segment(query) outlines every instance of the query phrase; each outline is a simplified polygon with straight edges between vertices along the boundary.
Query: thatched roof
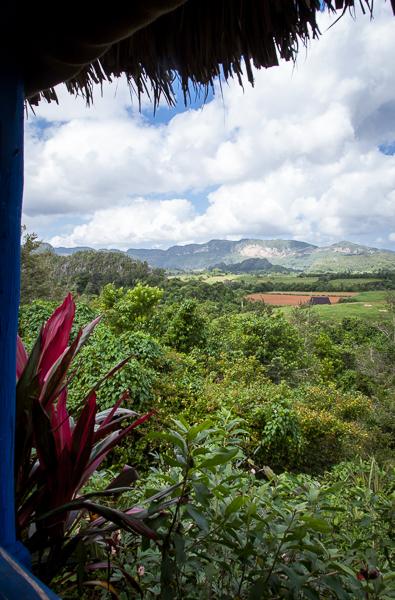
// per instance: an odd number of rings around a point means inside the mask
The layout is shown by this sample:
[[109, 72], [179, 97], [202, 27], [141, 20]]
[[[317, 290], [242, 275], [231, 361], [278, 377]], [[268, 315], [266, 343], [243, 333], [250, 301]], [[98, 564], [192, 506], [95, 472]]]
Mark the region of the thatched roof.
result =
[[[27, 98], [34, 105], [44, 98], [48, 101], [56, 101], [55, 84], [65, 81], [71, 94], [83, 93], [89, 103], [92, 97], [92, 87], [124, 74], [139, 96], [146, 89], [151, 91], [153, 100], [156, 105], [162, 95], [171, 103], [174, 97], [173, 88], [175, 77], [179, 77], [186, 100], [192, 85], [207, 91], [216, 77], [228, 78], [236, 76], [240, 82], [243, 68], [249, 81], [253, 83], [252, 66], [259, 68], [277, 65], [279, 59], [294, 60], [299, 46], [320, 35], [315, 15], [320, 9], [320, 0], [116, 0], [102, 8], [100, 3], [80, 2], [80, 7], [75, 3], [53, 4], [53, 15], [33, 2], [22, 9], [10, 0], [2, 26], [0, 45], [14, 56], [23, 73]], [[324, 0], [327, 9], [341, 14], [348, 9], [353, 10], [353, 0]], [[371, 12], [370, 0], [358, 0], [363, 11]], [[391, 1], [395, 14], [395, 0]]]

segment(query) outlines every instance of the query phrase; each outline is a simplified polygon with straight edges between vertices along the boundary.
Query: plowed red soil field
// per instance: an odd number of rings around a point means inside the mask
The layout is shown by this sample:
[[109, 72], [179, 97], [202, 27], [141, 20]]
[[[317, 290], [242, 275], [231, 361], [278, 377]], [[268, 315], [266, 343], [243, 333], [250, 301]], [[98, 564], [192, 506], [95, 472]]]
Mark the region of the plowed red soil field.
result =
[[289, 305], [299, 306], [297, 305], [308, 303], [313, 296], [325, 296], [329, 297], [331, 304], [338, 303], [341, 298], [356, 295], [352, 292], [342, 292], [341, 295], [325, 294], [314, 293], [310, 294], [296, 294], [286, 293], [282, 294], [268, 293], [257, 293], [246, 296], [246, 299], [252, 301], [262, 301], [268, 304], [280, 306]]

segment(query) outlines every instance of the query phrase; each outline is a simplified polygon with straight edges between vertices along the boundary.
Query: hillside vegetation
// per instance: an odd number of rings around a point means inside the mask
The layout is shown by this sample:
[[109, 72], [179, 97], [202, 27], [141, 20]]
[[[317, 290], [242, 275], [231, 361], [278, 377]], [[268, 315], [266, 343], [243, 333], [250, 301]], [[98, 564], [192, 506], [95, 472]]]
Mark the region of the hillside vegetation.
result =
[[[395, 598], [394, 475], [395, 439], [395, 296], [391, 273], [347, 278], [345, 274], [305, 277], [283, 274], [225, 276], [221, 274], [167, 278], [164, 273], [119, 253], [79, 252], [67, 257], [34, 252], [36, 240], [27, 238], [24, 245], [22, 283], [25, 293], [20, 312], [20, 334], [30, 350], [44, 320], [50, 316], [68, 284], [74, 286], [77, 302], [73, 333], [99, 315], [103, 316], [65, 375], [68, 410], [74, 423], [84, 419], [94, 388], [98, 410], [109, 410], [122, 398], [122, 406], [143, 415], [146, 422], [123, 438], [79, 490], [79, 500], [66, 509], [57, 507], [59, 519], [68, 509], [76, 524], [54, 539], [42, 528], [42, 508], [38, 505], [30, 523], [23, 528], [24, 543], [37, 549], [33, 556], [35, 568], [61, 597], [88, 600], [100, 597], [190, 600], [229, 599], [350, 600]], [[245, 296], [265, 286], [283, 287], [314, 286], [321, 292], [327, 286], [377, 285], [377, 290], [357, 293], [352, 302], [330, 306], [274, 308], [266, 304], [246, 301]], [[61, 549], [66, 559], [56, 561], [56, 547]], [[372, 311], [377, 302], [387, 312]], [[85, 451], [70, 447], [79, 458]]]

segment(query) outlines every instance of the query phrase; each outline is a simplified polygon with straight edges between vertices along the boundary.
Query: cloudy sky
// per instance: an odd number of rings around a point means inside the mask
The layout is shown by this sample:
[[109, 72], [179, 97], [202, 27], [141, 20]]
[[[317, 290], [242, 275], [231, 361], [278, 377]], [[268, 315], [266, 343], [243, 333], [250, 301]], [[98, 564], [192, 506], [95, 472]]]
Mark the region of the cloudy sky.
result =
[[180, 103], [174, 111], [162, 106], [154, 118], [148, 102], [141, 113], [123, 81], [96, 92], [94, 108], [86, 109], [83, 99], [74, 99], [59, 88], [60, 106], [41, 104], [26, 122], [26, 161], [24, 221], [29, 230], [55, 245], [126, 248], [133, 247], [166, 247], [178, 243], [201, 242], [216, 238], [238, 239], [244, 237], [297, 239], [322, 245], [345, 239], [395, 250], [395, 24], [389, 2], [375, 2], [375, 21], [361, 14], [355, 22], [349, 15], [328, 30], [332, 18], [321, 16], [322, 39], [301, 50], [296, 65], [282, 63], [280, 67], [256, 72], [255, 89], [246, 84], [244, 91], [232, 82], [202, 106], [197, 103], [187, 109]]

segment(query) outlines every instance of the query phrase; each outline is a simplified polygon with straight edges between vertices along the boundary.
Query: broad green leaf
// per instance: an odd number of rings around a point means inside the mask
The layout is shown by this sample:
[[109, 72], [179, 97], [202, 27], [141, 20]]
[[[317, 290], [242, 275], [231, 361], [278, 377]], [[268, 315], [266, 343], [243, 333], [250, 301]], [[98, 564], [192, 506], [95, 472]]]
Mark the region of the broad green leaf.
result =
[[200, 463], [200, 468], [217, 466], [225, 464], [229, 462], [239, 453], [237, 448], [232, 449], [226, 449], [218, 451], [212, 456], [208, 458]]
[[312, 517], [308, 515], [305, 515], [300, 518], [306, 523], [306, 524], [309, 528], [322, 533], [328, 533], [332, 531], [332, 527], [328, 524], [328, 522], [322, 519], [316, 517]]
[[228, 517], [235, 512], [237, 512], [248, 500], [246, 497], [242, 496], [238, 496], [232, 500], [225, 510], [225, 517]]
[[187, 436], [188, 441], [193, 441], [200, 432], [212, 426], [212, 422], [211, 420], [207, 420], [205, 421], [192, 427], [191, 428], [188, 433]]
[[175, 533], [173, 537], [174, 543], [175, 548], [176, 562], [180, 565], [184, 564], [187, 558], [185, 551], [185, 541], [184, 537], [177, 533]]
[[339, 600], [349, 600], [349, 594], [345, 590], [343, 584], [338, 576], [330, 575], [324, 575], [320, 580], [328, 589], [335, 592], [336, 596]]
[[185, 508], [188, 513], [193, 519], [201, 530], [207, 532], [209, 531], [209, 525], [207, 520], [205, 516], [201, 514], [198, 510], [188, 503], [185, 507]]

